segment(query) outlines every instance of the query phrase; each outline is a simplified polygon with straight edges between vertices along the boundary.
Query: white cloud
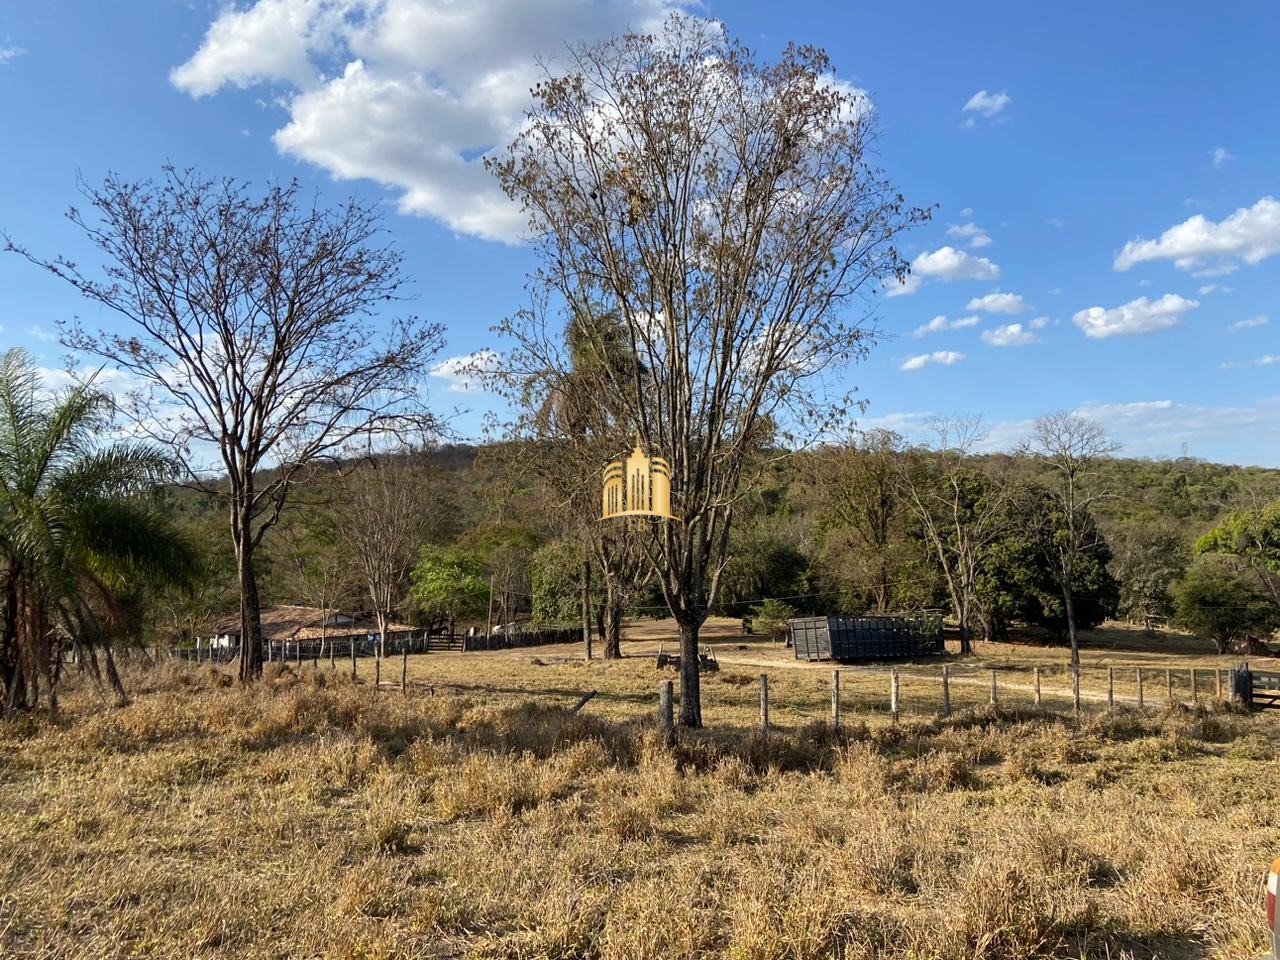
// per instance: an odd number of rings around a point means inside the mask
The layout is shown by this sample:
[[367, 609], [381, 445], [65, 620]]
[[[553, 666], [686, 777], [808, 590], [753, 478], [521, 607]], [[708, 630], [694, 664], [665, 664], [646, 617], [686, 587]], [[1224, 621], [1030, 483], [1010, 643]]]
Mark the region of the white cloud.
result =
[[1236, 158], [1234, 154], [1230, 153], [1226, 148], [1219, 146], [1213, 149], [1209, 153], [1213, 167], [1216, 169], [1220, 168], [1228, 161]]
[[912, 272], [923, 277], [935, 278], [945, 281], [965, 279], [990, 280], [998, 278], [1000, 274], [1000, 268], [987, 258], [978, 257], [948, 245], [931, 252], [920, 254], [912, 263]]
[[0, 45], [0, 66], [5, 66], [24, 54], [26, 52], [24, 49], [14, 45], [6, 43], [5, 45]]
[[57, 335], [37, 325], [31, 325], [26, 330], [26, 335], [42, 342], [50, 343], [58, 341]]
[[972, 207], [965, 207], [960, 210], [960, 215], [967, 218], [972, 216], [974, 212]]
[[1264, 326], [1268, 323], [1268, 318], [1264, 315], [1257, 315], [1230, 324], [1227, 329], [1232, 332]]
[[482, 388], [485, 375], [495, 372], [501, 364], [501, 355], [487, 347], [473, 353], [448, 358], [430, 370], [430, 375], [448, 382], [448, 392], [471, 392]]
[[914, 330], [912, 335], [917, 338], [922, 337], [929, 333], [942, 331], [950, 329], [951, 323], [945, 315], [937, 315], [932, 320], [925, 324], [921, 325]]
[[913, 294], [919, 290], [926, 279], [936, 279], [945, 282], [966, 279], [993, 280], [1000, 276], [1000, 267], [988, 259], [970, 254], [963, 250], [947, 245], [933, 251], [920, 254], [911, 262], [911, 273], [904, 282], [889, 281], [884, 289], [887, 298]]
[[1280, 356], [1272, 355], [1265, 355], [1252, 361], [1240, 362], [1225, 362], [1220, 365], [1225, 369], [1252, 367], [1262, 367], [1280, 364]]
[[1235, 258], [1251, 266], [1280, 252], [1280, 202], [1269, 196], [1259, 200], [1251, 207], [1238, 209], [1217, 224], [1198, 214], [1167, 230], [1156, 240], [1140, 239], [1128, 242], [1114, 261], [1114, 269], [1124, 271], [1141, 262], [1171, 259], [1180, 270], [1193, 271], [1195, 276], [1221, 276], [1236, 269]]
[[997, 291], [983, 296], [971, 299], [966, 306], [967, 310], [1016, 315], [1027, 311], [1031, 308], [1025, 304], [1021, 295]]
[[526, 223], [483, 166], [483, 154], [507, 143], [516, 132], [531, 101], [529, 90], [540, 75], [537, 56], [553, 58], [571, 41], [594, 41], [625, 31], [654, 29], [669, 10], [685, 7], [683, 0], [546, 0], [473, 0], [465, 5], [448, 0], [259, 0], [243, 9], [227, 6], [217, 15], [192, 58], [171, 71], [172, 84], [196, 98], [227, 88], [282, 84], [288, 120], [273, 136], [279, 152], [317, 165], [339, 179], [369, 179], [398, 192], [401, 212], [429, 216], [462, 233], [503, 241], [517, 240]]
[[1063, 228], [1066, 224], [1064, 220], [1058, 217], [1051, 217], [1046, 220], [1047, 224], [1057, 229]]
[[953, 351], [937, 351], [910, 357], [901, 364], [900, 369], [906, 371], [920, 370], [929, 364], [952, 365], [964, 360], [964, 354]]
[[1176, 294], [1167, 294], [1153, 302], [1143, 296], [1111, 310], [1096, 306], [1076, 312], [1072, 320], [1089, 338], [1102, 339], [1114, 336], [1130, 336], [1148, 334], [1165, 330], [1178, 325], [1183, 314], [1199, 306], [1198, 301], [1186, 299]]
[[1036, 335], [1023, 327], [1022, 323], [1011, 323], [992, 329], [983, 331], [981, 335], [983, 341], [993, 346], [1000, 347], [1016, 347], [1028, 345], [1037, 341]]
[[919, 276], [913, 274], [907, 276], [900, 284], [896, 279], [888, 281], [884, 288], [885, 296], [889, 298], [914, 294], [919, 290], [923, 283], [923, 279]]
[[945, 315], [937, 315], [929, 322], [918, 327], [913, 331], [912, 336], [919, 338], [931, 333], [966, 328], [974, 326], [980, 322], [980, 318], [973, 316], [963, 317], [951, 322]]
[[947, 229], [947, 235], [960, 240], [967, 240], [970, 248], [979, 248], [987, 246], [992, 242], [986, 231], [972, 222], [959, 225], [949, 225]]
[[[997, 117], [1011, 102], [1011, 97], [1005, 92], [993, 94], [984, 89], [973, 95], [961, 110], [965, 113], [976, 114], [989, 119]], [[973, 119], [972, 115], [965, 124], [973, 127]]]
[[1040, 316], [1031, 320], [1028, 325], [1030, 329], [1035, 330], [1041, 329], [1048, 325], [1050, 321], [1050, 318], [1046, 316]]

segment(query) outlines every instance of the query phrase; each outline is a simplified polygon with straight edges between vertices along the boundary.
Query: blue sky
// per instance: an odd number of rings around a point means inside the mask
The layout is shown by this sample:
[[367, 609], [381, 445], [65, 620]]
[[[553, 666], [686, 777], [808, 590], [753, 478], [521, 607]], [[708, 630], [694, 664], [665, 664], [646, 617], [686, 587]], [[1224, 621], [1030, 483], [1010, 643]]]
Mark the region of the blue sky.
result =
[[[880, 162], [912, 203], [939, 205], [932, 223], [910, 235], [904, 250], [920, 269], [909, 287], [881, 300], [883, 340], [848, 376], [869, 405], [863, 422], [918, 433], [929, 414], [984, 414], [994, 446], [1011, 446], [1040, 413], [1073, 408], [1097, 416], [1130, 455], [1176, 456], [1280, 466], [1280, 201], [1280, 71], [1275, 70], [1280, 5], [1268, 2], [1208, 5], [1199, 2], [1042, 4], [728, 3], [709, 1], [691, 10], [714, 18], [767, 57], [792, 40], [826, 47], [842, 79], [869, 92], [880, 120]], [[334, 203], [350, 193], [382, 203], [414, 284], [414, 311], [448, 325], [450, 358], [500, 347], [489, 327], [521, 306], [528, 253], [510, 241], [518, 219], [473, 160], [519, 122], [538, 53], [553, 54], [565, 40], [600, 36], [662, 16], [666, 0], [263, 0], [232, 5], [172, 0], [0, 2], [0, 228], [37, 252], [95, 261], [62, 212], [77, 199], [77, 177], [154, 175], [165, 160], [255, 180], [295, 176]], [[23, 345], [54, 369], [62, 350], [50, 339], [56, 319], [96, 312], [53, 279], [12, 255], [0, 257], [0, 347]], [[441, 408], [466, 407], [457, 428], [470, 433], [491, 401], [455, 378], [446, 364], [434, 379]]]

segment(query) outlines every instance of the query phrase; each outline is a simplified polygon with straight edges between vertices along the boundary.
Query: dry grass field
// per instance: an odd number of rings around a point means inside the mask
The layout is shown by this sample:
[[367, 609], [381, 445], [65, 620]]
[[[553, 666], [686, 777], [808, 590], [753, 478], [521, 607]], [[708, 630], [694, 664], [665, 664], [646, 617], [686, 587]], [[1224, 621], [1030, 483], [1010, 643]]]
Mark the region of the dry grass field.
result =
[[[53, 958], [178, 957], [795, 958], [1254, 957], [1262, 950], [1262, 878], [1280, 847], [1280, 715], [1247, 716], [1213, 704], [1105, 712], [1095, 700], [1078, 720], [1066, 699], [1047, 697], [1043, 714], [1013, 688], [1020, 669], [1061, 661], [1062, 651], [990, 646], [955, 674], [955, 716], [936, 719], [936, 666], [904, 666], [904, 718], [890, 721], [882, 667], [842, 672], [846, 722], [838, 736], [828, 726], [830, 666], [800, 667], [766, 643], [741, 641], [724, 624], [715, 646], [723, 669], [704, 678], [706, 728], [666, 747], [652, 724], [659, 674], [649, 656], [582, 664], [571, 648], [414, 657], [410, 672], [424, 685], [408, 694], [372, 691], [369, 661], [353, 685], [344, 666], [269, 667], [268, 681], [252, 691], [233, 687], [225, 668], [171, 664], [128, 672], [133, 704], [116, 710], [85, 684], [67, 691], [60, 718], [28, 717], [0, 727], [0, 956]], [[1119, 651], [1095, 635], [1086, 664], [1213, 666], [1213, 660], [1173, 642]], [[774, 732], [755, 731], [759, 672], [770, 674]], [[983, 667], [995, 663], [1011, 685], [996, 709], [987, 706]], [[651, 653], [658, 641], [635, 628], [627, 652]], [[577, 716], [567, 709], [586, 690], [599, 693]], [[399, 679], [399, 661], [389, 662], [383, 680]]]

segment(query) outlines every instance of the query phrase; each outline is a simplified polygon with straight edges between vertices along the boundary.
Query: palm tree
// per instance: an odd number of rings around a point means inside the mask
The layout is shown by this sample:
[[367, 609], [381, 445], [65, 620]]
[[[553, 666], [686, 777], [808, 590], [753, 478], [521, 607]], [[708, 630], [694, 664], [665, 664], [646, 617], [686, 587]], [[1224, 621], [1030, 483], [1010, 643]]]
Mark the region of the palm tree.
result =
[[76, 650], [97, 676], [96, 648], [104, 650], [108, 675], [119, 698], [125, 697], [111, 654], [111, 644], [140, 638], [142, 601], [147, 585], [181, 582], [195, 570], [195, 552], [159, 509], [154, 493], [177, 473], [174, 463], [151, 445], [105, 440], [113, 412], [112, 399], [89, 382], [56, 393], [43, 389], [39, 373], [27, 352], [14, 348], [0, 356], [0, 681], [3, 685], [3, 712], [37, 706], [43, 681], [51, 713], [56, 712], [56, 682], [64, 651]]

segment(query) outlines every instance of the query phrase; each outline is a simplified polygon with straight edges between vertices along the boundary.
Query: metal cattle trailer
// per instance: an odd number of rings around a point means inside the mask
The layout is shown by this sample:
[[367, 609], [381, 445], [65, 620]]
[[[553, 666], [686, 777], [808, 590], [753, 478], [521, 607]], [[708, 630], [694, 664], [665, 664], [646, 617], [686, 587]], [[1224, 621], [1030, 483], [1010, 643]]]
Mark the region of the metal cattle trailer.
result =
[[909, 616], [816, 617], [793, 619], [789, 621], [791, 640], [796, 659], [812, 661], [843, 661], [902, 658], [944, 654], [942, 617], [933, 615]]

